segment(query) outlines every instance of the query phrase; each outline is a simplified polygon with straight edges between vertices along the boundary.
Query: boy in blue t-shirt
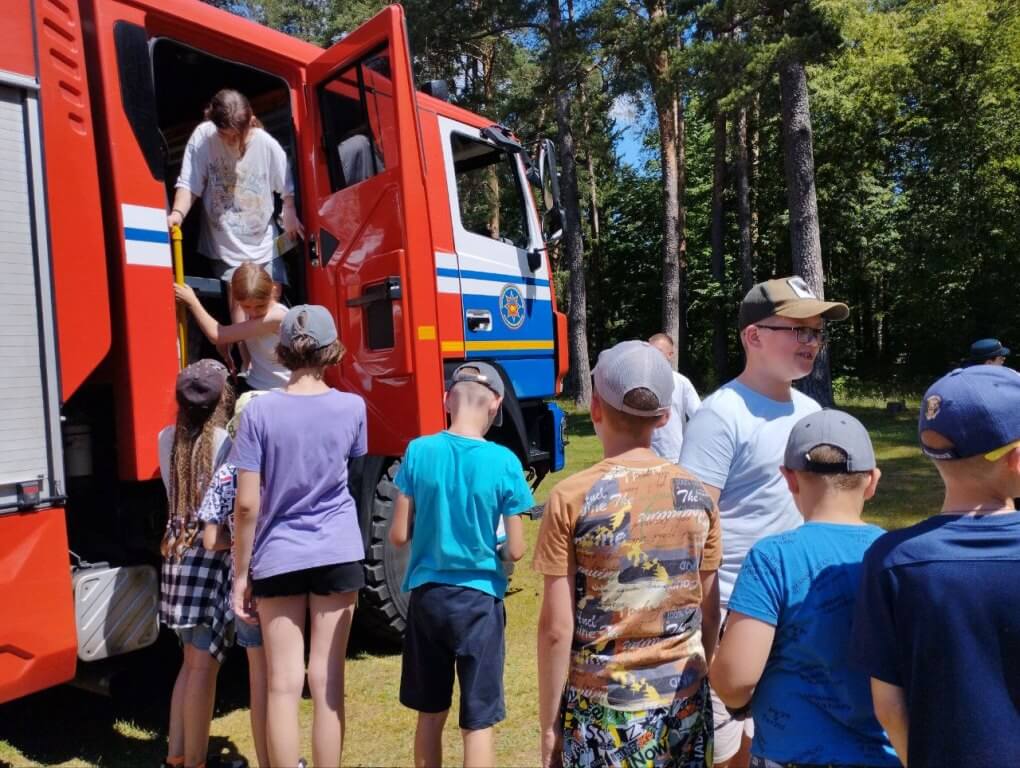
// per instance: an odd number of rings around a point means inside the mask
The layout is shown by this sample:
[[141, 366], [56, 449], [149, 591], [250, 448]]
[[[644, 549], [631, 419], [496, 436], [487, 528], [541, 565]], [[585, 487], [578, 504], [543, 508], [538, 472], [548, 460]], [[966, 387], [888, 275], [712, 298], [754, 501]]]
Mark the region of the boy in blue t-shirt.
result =
[[989, 768], [1016, 764], [1020, 756], [1020, 518], [1013, 500], [1020, 496], [1020, 373], [1001, 366], [976, 366], [953, 371], [932, 384], [922, 401], [918, 428], [922, 451], [932, 458], [946, 488], [941, 513], [910, 527], [885, 534], [867, 552], [851, 641], [855, 661], [870, 674], [876, 714], [887, 730], [904, 764], [911, 766]]
[[[452, 420], [449, 430], [410, 441], [395, 481], [399, 494], [390, 531], [390, 542], [399, 547], [412, 542], [403, 591], [411, 591], [404, 644], [400, 690], [400, 703], [419, 712], [415, 741], [415, 765], [438, 766], [442, 764], [442, 733], [451, 703], [455, 669], [461, 693], [459, 723], [464, 740], [464, 765], [495, 765], [495, 753], [492, 726], [504, 719], [503, 677], [505, 612], [502, 601], [508, 584], [501, 559], [519, 560], [524, 554], [523, 524], [519, 516], [534, 505], [518, 459], [509, 449], [483, 439], [492, 424], [500, 424], [504, 384], [496, 368], [482, 362], [462, 364], [454, 372], [444, 401]], [[507, 540], [500, 551], [497, 532], [502, 518]]]
[[803, 765], [898, 766], [899, 762], [874, 713], [867, 675], [849, 665], [849, 637], [864, 552], [884, 531], [861, 520], [864, 503], [873, 496], [880, 476], [868, 432], [856, 418], [837, 410], [826, 410], [802, 418], [793, 428], [786, 446], [782, 473], [805, 523], [797, 529], [762, 539], [750, 549], [730, 598], [728, 619], [710, 674], [712, 686], [729, 709], [752, 707], [755, 725], [751, 762], [752, 768], [774, 768]]

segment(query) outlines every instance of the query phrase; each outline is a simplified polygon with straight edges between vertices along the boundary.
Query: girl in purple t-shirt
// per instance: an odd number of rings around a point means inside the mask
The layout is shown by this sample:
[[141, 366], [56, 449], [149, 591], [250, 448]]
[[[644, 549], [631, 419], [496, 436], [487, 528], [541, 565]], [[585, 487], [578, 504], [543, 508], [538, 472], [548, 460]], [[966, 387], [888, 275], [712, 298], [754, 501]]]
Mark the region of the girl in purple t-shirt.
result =
[[277, 357], [292, 373], [286, 388], [257, 398], [243, 412], [231, 460], [238, 470], [235, 522], [235, 577], [232, 600], [237, 619], [254, 622], [253, 600], [257, 601], [266, 657], [268, 679], [267, 728], [270, 765], [298, 765], [299, 755], [298, 709], [304, 680], [305, 614], [312, 613], [308, 680], [313, 700], [313, 764], [340, 765], [344, 719], [343, 688], [345, 654], [358, 591], [364, 585], [362, 540], [355, 504], [347, 485], [347, 460], [366, 454], [365, 407], [361, 397], [331, 389], [323, 380], [324, 369], [337, 363], [342, 353], [333, 318], [323, 306], [302, 305], [289, 310], [281, 324]]

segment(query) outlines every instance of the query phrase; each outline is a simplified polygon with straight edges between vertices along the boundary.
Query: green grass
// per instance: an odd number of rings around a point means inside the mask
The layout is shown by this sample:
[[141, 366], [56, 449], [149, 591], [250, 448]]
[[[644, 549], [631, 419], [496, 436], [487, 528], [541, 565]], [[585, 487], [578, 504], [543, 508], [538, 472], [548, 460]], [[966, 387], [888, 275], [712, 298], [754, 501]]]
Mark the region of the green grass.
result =
[[[177, 649], [164, 639], [162, 645], [147, 655], [139, 655], [110, 698], [63, 686], [0, 707], [0, 765], [81, 765], [124, 766], [158, 765], [165, 755], [165, 718]], [[346, 765], [403, 766], [411, 764], [415, 715], [398, 704], [400, 656], [392, 652], [375, 652], [362, 641], [355, 642], [347, 663], [346, 693], [348, 738], [344, 756]], [[867, 507], [867, 519], [889, 529], [908, 525], [937, 510], [941, 501], [941, 482], [931, 465], [917, 450], [915, 408], [894, 416], [884, 412], [884, 402], [847, 405], [870, 429], [883, 476], [875, 499]], [[540, 598], [540, 582], [525, 561], [517, 568], [506, 601], [508, 615], [506, 681], [507, 720], [497, 729], [497, 754], [500, 766], [528, 766], [537, 762], [537, 681], [535, 661], [535, 631]], [[254, 758], [246, 707], [247, 691], [243, 656], [234, 654], [221, 672], [218, 708], [212, 728], [212, 747]], [[587, 415], [570, 409], [568, 425], [569, 444], [567, 471], [546, 480], [536, 496], [542, 502], [556, 480], [593, 464], [602, 454]], [[455, 703], [446, 734], [445, 764], [460, 764], [461, 755]], [[302, 723], [307, 734], [310, 721], [310, 701], [302, 701]], [[525, 526], [531, 551], [539, 524], [530, 521]], [[311, 750], [306, 742], [302, 750], [310, 758]]]

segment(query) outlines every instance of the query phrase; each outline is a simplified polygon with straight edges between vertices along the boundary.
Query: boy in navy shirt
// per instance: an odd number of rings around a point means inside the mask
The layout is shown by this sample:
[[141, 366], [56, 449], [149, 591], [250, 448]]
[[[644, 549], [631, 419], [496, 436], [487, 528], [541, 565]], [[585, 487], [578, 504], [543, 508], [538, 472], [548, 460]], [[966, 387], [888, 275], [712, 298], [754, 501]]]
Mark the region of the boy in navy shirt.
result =
[[826, 410], [803, 417], [794, 426], [787, 442], [782, 473], [805, 523], [798, 528], [759, 540], [749, 551], [732, 592], [726, 628], [710, 673], [713, 688], [727, 706], [736, 709], [752, 705], [755, 725], [751, 762], [752, 768], [775, 768], [808, 765], [896, 766], [900, 763], [873, 712], [868, 676], [849, 665], [849, 636], [865, 550], [885, 531], [860, 520], [865, 501], [873, 497], [880, 476], [868, 432], [857, 419], [838, 410]]
[[464, 739], [464, 766], [495, 766], [492, 726], [505, 718], [503, 683], [505, 610], [503, 604], [507, 581], [497, 544], [500, 517], [506, 524], [505, 556], [516, 561], [524, 554], [523, 525], [519, 516], [534, 505], [518, 459], [509, 449], [483, 439], [490, 426], [500, 423], [504, 384], [496, 368], [481, 362], [463, 364], [454, 371], [445, 400], [452, 422], [449, 430], [411, 441], [394, 482], [400, 491], [390, 532], [390, 542], [399, 547], [412, 542], [403, 590], [411, 592], [405, 637], [400, 690], [400, 703], [419, 712], [414, 749], [416, 766], [442, 765], [442, 733], [451, 703], [455, 669], [461, 687], [459, 725]]
[[954, 371], [931, 385], [921, 404], [919, 435], [923, 452], [933, 460], [946, 488], [941, 513], [908, 528], [886, 534], [873, 545], [865, 557], [862, 590], [857, 604], [851, 645], [858, 663], [870, 674], [876, 714], [885, 727], [903, 763], [928, 768], [942, 766], [994, 767], [1014, 764], [1020, 754], [1020, 518], [1012, 500], [1020, 495], [1020, 373], [999, 366], [978, 366]]

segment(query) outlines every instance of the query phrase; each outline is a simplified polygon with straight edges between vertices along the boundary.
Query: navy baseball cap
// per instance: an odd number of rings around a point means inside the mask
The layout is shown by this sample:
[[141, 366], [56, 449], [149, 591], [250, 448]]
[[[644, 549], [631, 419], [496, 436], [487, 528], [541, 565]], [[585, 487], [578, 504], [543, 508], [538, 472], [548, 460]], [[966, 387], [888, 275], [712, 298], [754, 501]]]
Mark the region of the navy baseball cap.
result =
[[[876, 468], [876, 460], [869, 434], [861, 422], [848, 413], [833, 409], [826, 409], [801, 418], [794, 426], [789, 436], [784, 456], [784, 465], [787, 469], [822, 474], [843, 474], [869, 471]], [[821, 446], [830, 446], [842, 450], [846, 455], [846, 460], [839, 463], [825, 463], [812, 461], [809, 457], [810, 452]]]
[[[930, 458], [943, 460], [960, 459], [991, 453], [1020, 439], [1020, 372], [1001, 366], [975, 366], [955, 370], [936, 381], [926, 392], [921, 404], [918, 427], [922, 450]], [[945, 447], [926, 445], [924, 440], [925, 432], [935, 432], [951, 444]]]

